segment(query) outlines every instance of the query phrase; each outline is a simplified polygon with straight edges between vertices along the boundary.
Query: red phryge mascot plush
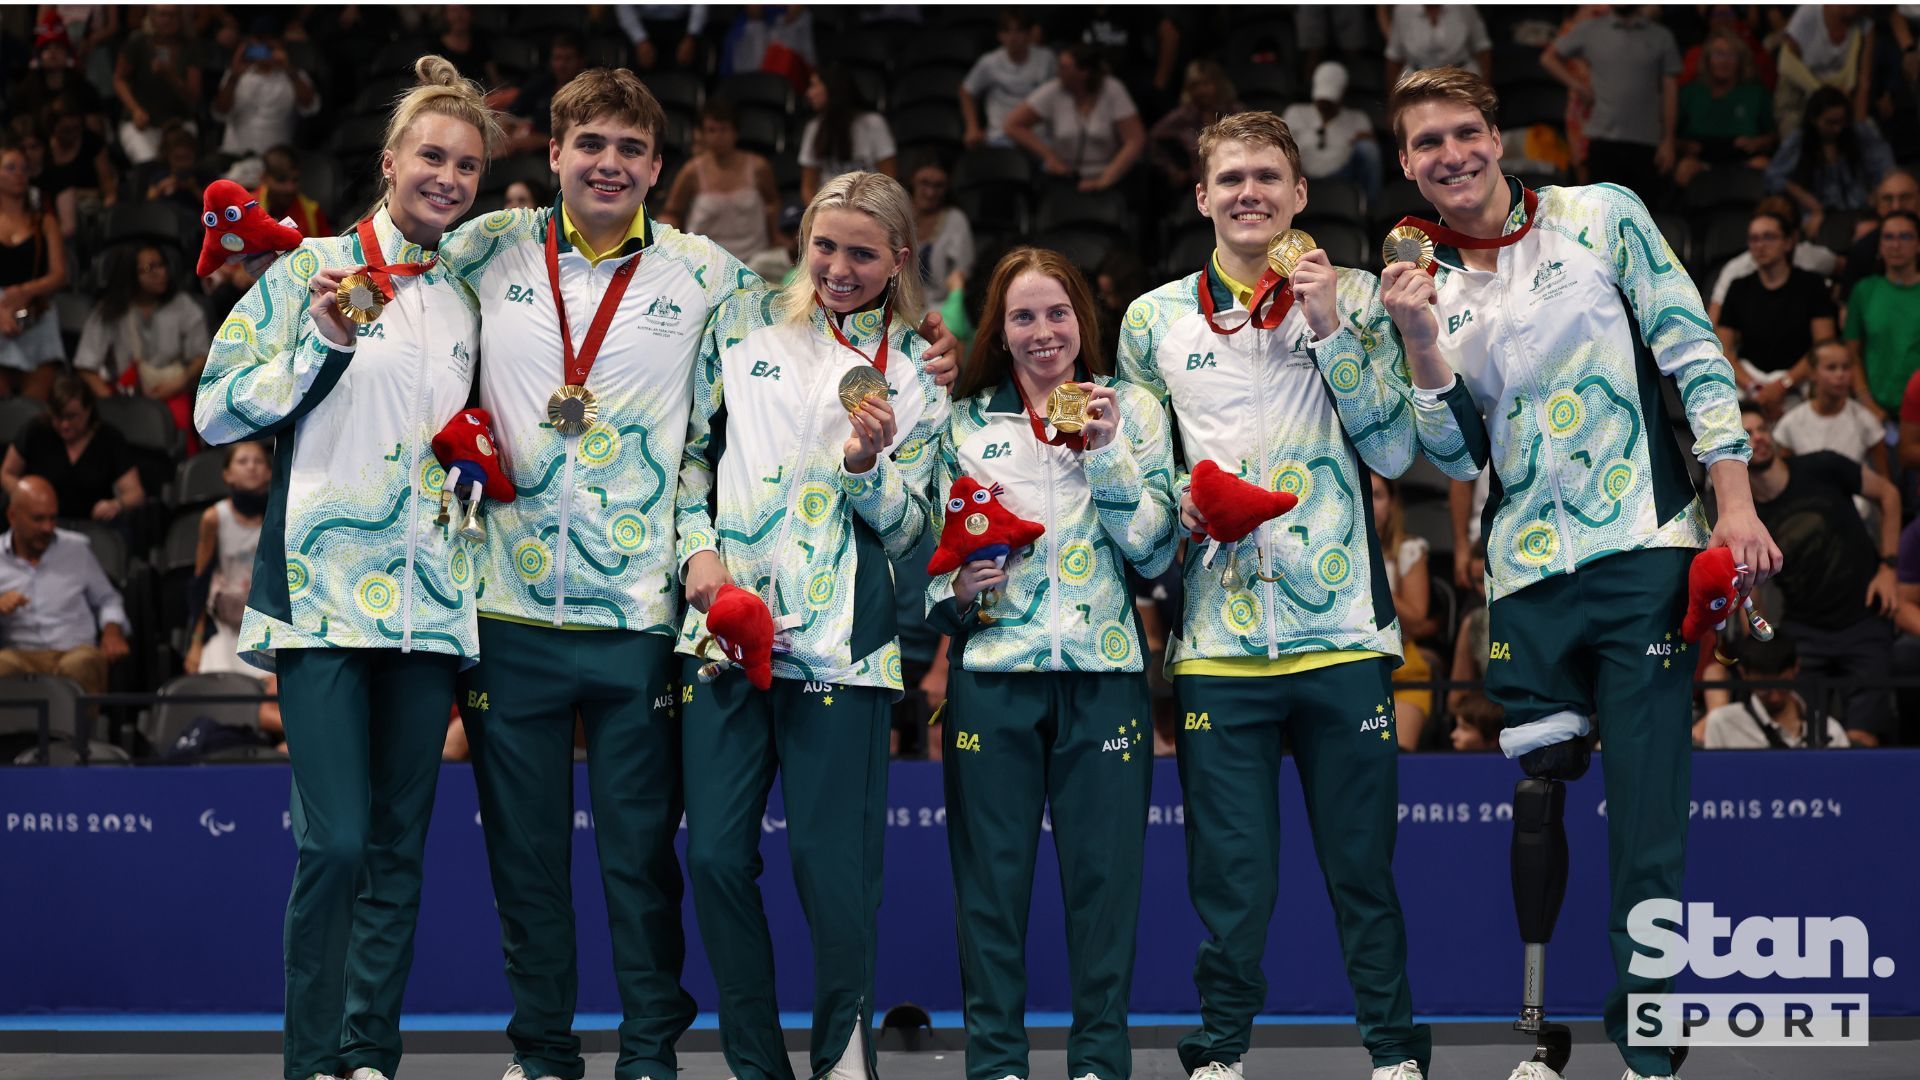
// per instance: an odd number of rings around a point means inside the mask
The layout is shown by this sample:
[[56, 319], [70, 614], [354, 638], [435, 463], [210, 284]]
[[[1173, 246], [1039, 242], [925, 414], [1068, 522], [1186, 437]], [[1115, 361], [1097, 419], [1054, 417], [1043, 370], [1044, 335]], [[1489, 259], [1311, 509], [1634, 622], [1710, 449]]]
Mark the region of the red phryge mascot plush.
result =
[[1224, 544], [1236, 543], [1252, 533], [1261, 523], [1287, 513], [1298, 504], [1298, 497], [1286, 492], [1272, 492], [1224, 471], [1213, 460], [1199, 461], [1192, 470], [1190, 491], [1194, 504], [1206, 521], [1205, 537]]
[[1017, 517], [997, 500], [1004, 491], [998, 484], [987, 486], [970, 477], [960, 476], [951, 485], [945, 509], [945, 520], [937, 548], [928, 565], [929, 574], [946, 574], [968, 562], [990, 559], [1002, 561], [1015, 550], [1030, 545], [1044, 534], [1044, 525]]
[[[1681, 629], [1683, 640], [1696, 643], [1724, 628], [1730, 616], [1737, 610], [1744, 610], [1751, 634], [1763, 642], [1773, 637], [1773, 630], [1748, 597], [1743, 605], [1739, 598], [1739, 583], [1751, 570], [1746, 565], [1737, 563], [1730, 548], [1720, 547], [1704, 551], [1695, 557], [1690, 566], [1688, 587], [1688, 604]], [[1720, 650], [1716, 641], [1715, 658], [1730, 667], [1735, 661]]]
[[297, 247], [304, 238], [297, 228], [274, 221], [245, 188], [232, 180], [220, 179], [210, 184], [204, 194], [202, 219], [206, 232], [195, 273], [202, 278], [211, 275], [226, 261], [280, 253]]
[[[771, 682], [771, 654], [774, 635], [774, 625], [768, 608], [758, 595], [733, 585], [724, 585], [719, 590], [707, 613], [707, 628], [731, 664], [740, 665], [752, 686], [763, 691], [769, 689]], [[712, 678], [703, 667], [702, 678]], [[720, 668], [710, 664], [716, 677]]]
[[431, 445], [436, 458], [449, 474], [446, 485], [457, 493], [469, 493], [473, 484], [481, 484], [485, 497], [501, 503], [513, 502], [517, 492], [507, 476], [507, 465], [492, 435], [490, 414], [484, 409], [470, 407], [456, 415], [434, 436]]

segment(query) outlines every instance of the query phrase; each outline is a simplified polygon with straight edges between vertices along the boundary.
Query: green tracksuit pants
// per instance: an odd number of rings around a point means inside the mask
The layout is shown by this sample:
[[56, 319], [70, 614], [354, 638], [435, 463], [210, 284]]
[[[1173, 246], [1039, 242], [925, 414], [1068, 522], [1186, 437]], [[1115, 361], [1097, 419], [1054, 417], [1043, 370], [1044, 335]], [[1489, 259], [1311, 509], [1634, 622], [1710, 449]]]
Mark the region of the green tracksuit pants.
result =
[[[718, 989], [721, 1044], [729, 1069], [738, 1080], [793, 1080], [776, 1002], [773, 946], [758, 885], [762, 823], [776, 771], [781, 781], [794, 883], [808, 922], [814, 963], [813, 1022], [810, 1045], [812, 1077], [825, 1076], [846, 1051], [856, 1024], [871, 1026], [886, 807], [891, 690], [779, 679], [765, 692], [754, 690], [737, 668], [706, 685], [696, 681], [700, 661], [683, 657], [683, 749], [688, 835], [687, 859], [701, 935]], [[862, 1040], [870, 1076], [875, 1066], [872, 1037]]]
[[1143, 673], [976, 673], [955, 669], [950, 674], [945, 720], [944, 776], [967, 1031], [967, 1080], [1030, 1076], [1025, 1022], [1026, 942], [1036, 855], [1044, 808], [1050, 817], [1061, 874], [1073, 1016], [1068, 1042], [1068, 1076], [1126, 1080], [1132, 1073], [1127, 1017], [1133, 969], [1153, 753], [1151, 710]]
[[529, 1077], [582, 1078], [585, 1066], [573, 1025], [577, 996], [576, 938], [570, 875], [574, 819], [573, 750], [576, 711], [584, 726], [596, 849], [609, 919], [616, 987], [622, 1010], [615, 1078], [666, 1080], [678, 1071], [674, 1043], [696, 1016], [696, 1004], [679, 984], [686, 950], [681, 920], [682, 877], [674, 846], [681, 817], [679, 730], [673, 687], [673, 638], [623, 630], [567, 630], [484, 618], [480, 620], [481, 663], [463, 677], [461, 701], [470, 740], [508, 979], [516, 1008], [507, 1030], [518, 1062]]
[[1680, 637], [1692, 549], [1660, 548], [1607, 556], [1572, 573], [1552, 576], [1493, 602], [1489, 608], [1490, 659], [1485, 684], [1490, 698], [1503, 706], [1508, 729], [1560, 712], [1595, 717], [1605, 787], [1610, 893], [1609, 937], [1618, 980], [1603, 1004], [1604, 1027], [1631, 1069], [1644, 1075], [1667, 1075], [1673, 1070], [1666, 1048], [1628, 1045], [1627, 995], [1671, 992], [1672, 981], [1633, 976], [1627, 968], [1634, 951], [1626, 917], [1638, 902], [1651, 898], [1681, 899], [1691, 782], [1691, 685], [1696, 655]]
[[395, 1074], [402, 1052], [398, 1018], [411, 963], [423, 874], [422, 859], [453, 697], [457, 657], [395, 650], [279, 649], [277, 656], [281, 710], [292, 766], [291, 828], [299, 853], [285, 921], [284, 1075], [301, 1080], [315, 1073], [345, 1075], [364, 1066]]
[[1261, 965], [1278, 892], [1278, 777], [1284, 746], [1291, 746], [1300, 775], [1315, 851], [1326, 881], [1363, 1042], [1377, 1068], [1415, 1059], [1426, 1072], [1431, 1052], [1430, 1030], [1413, 1022], [1404, 921], [1392, 874], [1398, 803], [1398, 757], [1387, 659], [1367, 659], [1279, 677], [1175, 676], [1174, 684], [1182, 715], [1176, 748], [1184, 798], [1190, 894], [1209, 936], [1199, 947], [1194, 976], [1201, 998], [1202, 1025], [1177, 1046], [1184, 1069], [1237, 1062], [1248, 1049], [1253, 1021], [1265, 1002], [1267, 983]]

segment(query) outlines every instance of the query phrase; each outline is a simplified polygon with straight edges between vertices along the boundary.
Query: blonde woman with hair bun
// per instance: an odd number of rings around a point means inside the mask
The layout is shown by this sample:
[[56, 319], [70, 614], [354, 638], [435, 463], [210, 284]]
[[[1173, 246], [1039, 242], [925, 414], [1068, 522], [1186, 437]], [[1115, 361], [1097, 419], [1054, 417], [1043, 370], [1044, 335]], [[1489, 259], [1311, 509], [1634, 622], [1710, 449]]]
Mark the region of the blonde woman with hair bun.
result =
[[[382, 1080], [396, 1071], [402, 1050], [398, 1028], [421, 890], [423, 849], [458, 670], [477, 658], [475, 554], [451, 521], [437, 521], [444, 475], [431, 450], [432, 435], [467, 402], [480, 329], [477, 301], [434, 256], [441, 237], [468, 209], [502, 132], [479, 87], [438, 56], [416, 62], [418, 84], [395, 102], [380, 157], [381, 199], [345, 236], [310, 238], [275, 262], [216, 333], [196, 402], [195, 424], [212, 445], [273, 437], [273, 481], [239, 641], [243, 660], [277, 674], [293, 782], [291, 825], [299, 854], [286, 915], [284, 1070], [289, 1080]], [[349, 278], [360, 286], [353, 311], [344, 310], [338, 293]]]
[[[791, 1078], [774, 992], [771, 941], [757, 885], [761, 817], [777, 770], [784, 791], [795, 878], [812, 936], [814, 975], [811, 1075], [848, 1079], [872, 1075], [871, 1029], [891, 707], [903, 689], [890, 562], [910, 557], [928, 526], [937, 437], [947, 424], [948, 398], [921, 363], [928, 346], [915, 330], [923, 304], [911, 202], [897, 180], [859, 171], [834, 177], [813, 197], [800, 226], [800, 275], [778, 297], [741, 293], [717, 311], [702, 345], [680, 475], [676, 530], [689, 612], [682, 630], [682, 762], [688, 835], [687, 860], [698, 920], [717, 985], [722, 1049], [735, 1076]], [[701, 682], [706, 610], [727, 583], [757, 592], [773, 614], [781, 648], [772, 655], [772, 688], [757, 691], [738, 668]], [[724, 453], [713, 458], [713, 437], [723, 403], [727, 419]], [[842, 391], [849, 372], [870, 380], [863, 392]]]

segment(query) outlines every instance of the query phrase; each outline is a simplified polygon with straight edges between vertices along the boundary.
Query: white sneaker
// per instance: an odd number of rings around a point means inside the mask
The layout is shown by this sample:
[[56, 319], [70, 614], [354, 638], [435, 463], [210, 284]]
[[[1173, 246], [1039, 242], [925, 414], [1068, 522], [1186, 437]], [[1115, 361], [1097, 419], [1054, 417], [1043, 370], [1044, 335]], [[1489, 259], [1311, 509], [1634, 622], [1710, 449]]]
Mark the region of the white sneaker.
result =
[[1424, 1077], [1416, 1061], [1410, 1059], [1394, 1066], [1374, 1068], [1371, 1075], [1371, 1080], [1424, 1080]]
[[1529, 1060], [1520, 1064], [1510, 1075], [1509, 1080], [1563, 1080], [1561, 1074], [1553, 1070], [1543, 1063], [1537, 1061]]
[[385, 1073], [379, 1070], [367, 1067], [362, 1067], [354, 1070], [347, 1080], [391, 1080]]
[[1217, 1062], [1209, 1062], [1192, 1071], [1189, 1080], [1243, 1080], [1244, 1075], [1243, 1064], [1238, 1061], [1229, 1066]]
[[[503, 1076], [502, 1080], [530, 1080], [519, 1063], [513, 1062], [508, 1068]], [[557, 1076], [548, 1075], [538, 1078], [538, 1080], [559, 1080]]]
[[1664, 1076], [1644, 1076], [1629, 1069], [1623, 1074], [1622, 1080], [1679, 1080], [1678, 1075]]
[[864, 1041], [864, 1022], [857, 1017], [848, 1043], [841, 1057], [830, 1070], [829, 1080], [868, 1080], [868, 1075]]

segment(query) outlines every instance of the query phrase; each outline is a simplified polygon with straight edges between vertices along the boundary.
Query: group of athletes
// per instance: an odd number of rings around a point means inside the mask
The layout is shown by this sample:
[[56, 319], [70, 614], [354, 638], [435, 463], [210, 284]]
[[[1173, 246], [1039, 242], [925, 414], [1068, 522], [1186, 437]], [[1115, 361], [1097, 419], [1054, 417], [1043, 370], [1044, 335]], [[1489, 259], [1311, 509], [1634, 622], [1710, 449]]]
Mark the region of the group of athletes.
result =
[[[299, 859], [285, 920], [285, 1076], [377, 1080], [394, 1073], [443, 728], [457, 699], [470, 738], [513, 1010], [508, 1080], [582, 1077], [570, 868], [574, 729], [582, 723], [621, 1013], [616, 1078], [669, 1080], [696, 1004], [682, 987], [680, 826], [729, 1069], [742, 1080], [790, 1080], [759, 878], [760, 820], [777, 773], [814, 964], [811, 1076], [869, 1077], [891, 703], [903, 691], [890, 570], [950, 513], [948, 483], [965, 475], [1045, 534], [1003, 563], [978, 559], [932, 582], [928, 617], [952, 638], [944, 763], [971, 1080], [1028, 1077], [1024, 942], [1042, 810], [1050, 810], [1064, 882], [1073, 1006], [1069, 1076], [1123, 1080], [1151, 761], [1146, 656], [1125, 573], [1161, 574], [1182, 538], [1208, 525], [1186, 482], [1202, 459], [1299, 503], [1237, 544], [1188, 548], [1183, 622], [1167, 659], [1184, 722], [1177, 743], [1193, 903], [1207, 929], [1195, 967], [1203, 1023], [1178, 1048], [1194, 1080], [1237, 1080], [1267, 988], [1261, 964], [1278, 888], [1277, 779], [1284, 747], [1295, 755], [1374, 1080], [1422, 1077], [1432, 1042], [1414, 1016], [1392, 868], [1398, 788], [1390, 677], [1403, 649], [1372, 516], [1368, 472], [1397, 476], [1421, 453], [1461, 480], [1492, 466], [1489, 692], [1507, 708], [1503, 745], [1543, 792], [1582, 771], [1596, 734], [1605, 748], [1615, 986], [1604, 1016], [1634, 1078], [1672, 1075], [1668, 1051], [1627, 1045], [1625, 994], [1661, 988], [1627, 972], [1626, 914], [1641, 898], [1679, 896], [1689, 788], [1689, 670], [1644, 647], [1678, 635], [1690, 555], [1724, 543], [1763, 580], [1780, 559], [1751, 509], [1735, 384], [1697, 295], [1636, 195], [1608, 185], [1530, 191], [1504, 175], [1491, 88], [1459, 68], [1407, 74], [1389, 104], [1403, 168], [1438, 210], [1433, 267], [1397, 261], [1379, 279], [1309, 251], [1282, 281], [1268, 265], [1267, 245], [1309, 202], [1292, 134], [1272, 113], [1236, 113], [1201, 134], [1197, 208], [1217, 234], [1209, 263], [1135, 301], [1110, 352], [1083, 276], [1055, 252], [1019, 247], [992, 272], [970, 354], [924, 309], [910, 197], [888, 176], [853, 172], [824, 183], [799, 226], [800, 269], [783, 288], [764, 283], [714, 242], [651, 221], [642, 205], [661, 168], [662, 110], [631, 71], [589, 69], [554, 95], [550, 154], [560, 193], [553, 207], [464, 218], [502, 133], [478, 86], [429, 56], [387, 125], [380, 204], [345, 236], [310, 239], [275, 262], [219, 330], [198, 394], [194, 421], [210, 443], [273, 437], [276, 468], [241, 648], [279, 673]], [[517, 497], [488, 505], [479, 543], [439, 512], [446, 475], [429, 442], [477, 391]], [[706, 608], [727, 584], [759, 594], [779, 630], [769, 691], [732, 668], [705, 682]], [[1673, 378], [1718, 496], [1713, 534], [1662, 419], [1661, 378]], [[1039, 407], [1063, 383], [1087, 391], [1085, 427], [1063, 432]], [[888, 389], [848, 409], [835, 389], [856, 366], [873, 367]], [[341, 283], [366, 272], [381, 284], [376, 318], [342, 304]], [[1520, 826], [1551, 849], [1558, 822], [1547, 796]], [[1535, 1056], [1514, 1075], [1552, 1078], [1565, 1061]]]

